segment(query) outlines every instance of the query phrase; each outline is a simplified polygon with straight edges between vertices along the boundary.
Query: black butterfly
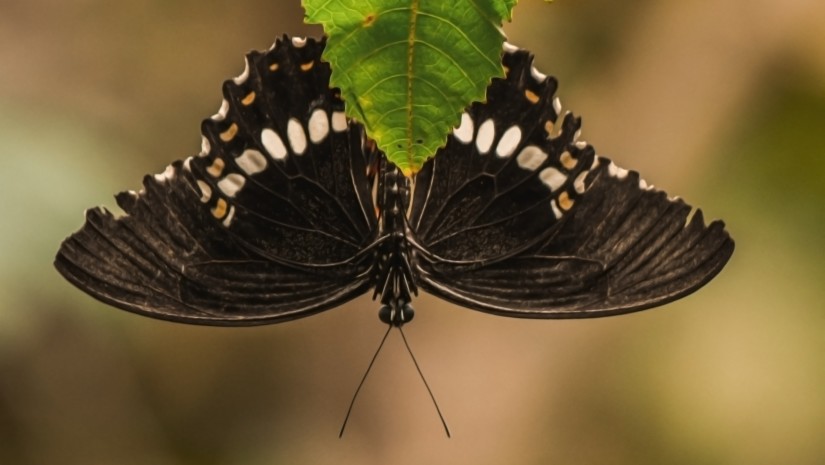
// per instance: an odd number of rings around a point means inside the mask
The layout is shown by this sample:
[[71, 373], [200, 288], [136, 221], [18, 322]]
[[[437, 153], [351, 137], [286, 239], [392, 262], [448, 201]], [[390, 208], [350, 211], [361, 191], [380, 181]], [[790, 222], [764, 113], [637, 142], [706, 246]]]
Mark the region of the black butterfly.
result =
[[161, 319], [208, 325], [251, 325], [281, 322], [329, 309], [373, 289], [382, 321], [398, 327], [412, 317], [411, 299], [420, 289], [466, 307], [505, 316], [536, 318], [584, 318], [627, 313], [667, 303], [695, 291], [720, 272], [735, 248], [721, 220], [706, 226], [700, 211], [649, 186], [634, 172], [621, 169], [577, 138], [581, 120], [569, 113], [560, 118], [561, 104], [553, 97], [558, 83], [532, 68], [532, 55], [508, 45], [502, 58], [508, 76], [492, 81], [485, 102], [471, 105], [445, 146], [411, 180], [402, 175], [366, 137], [362, 126], [346, 118], [338, 90], [329, 88], [330, 66], [319, 60], [326, 41], [283, 38], [265, 53], [249, 53], [244, 74], [223, 84], [224, 101], [218, 113], [202, 123], [203, 145], [200, 155], [172, 163], [163, 173], [145, 178], [142, 191], [120, 193], [115, 198], [127, 215], [118, 218], [102, 208], [88, 210], [84, 227], [63, 242], [54, 264], [66, 279], [95, 298], [125, 310]]

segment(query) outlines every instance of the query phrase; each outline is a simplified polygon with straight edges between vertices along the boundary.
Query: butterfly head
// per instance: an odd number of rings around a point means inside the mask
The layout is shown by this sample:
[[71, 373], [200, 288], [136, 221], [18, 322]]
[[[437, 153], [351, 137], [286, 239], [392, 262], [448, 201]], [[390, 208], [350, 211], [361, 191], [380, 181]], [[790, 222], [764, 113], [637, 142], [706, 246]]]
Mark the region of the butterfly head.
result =
[[410, 303], [399, 300], [393, 302], [389, 305], [385, 304], [380, 307], [379, 312], [379, 317], [382, 322], [394, 326], [399, 327], [406, 323], [410, 322], [414, 316], [414, 310]]

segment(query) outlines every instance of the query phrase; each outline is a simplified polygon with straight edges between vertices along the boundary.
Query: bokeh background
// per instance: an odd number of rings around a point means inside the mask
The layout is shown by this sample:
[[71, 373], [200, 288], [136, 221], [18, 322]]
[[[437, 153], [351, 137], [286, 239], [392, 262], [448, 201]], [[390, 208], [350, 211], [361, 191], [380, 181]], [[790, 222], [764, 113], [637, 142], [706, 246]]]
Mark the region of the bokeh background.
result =
[[114, 204], [112, 193], [138, 187], [142, 176], [199, 150], [199, 122], [219, 106], [221, 81], [240, 72], [247, 49], [267, 47], [281, 33], [318, 35], [320, 30], [304, 26], [298, 0], [128, 0], [1, 0], [0, 15], [0, 463], [13, 465], [172, 464], [549, 464], [825, 464], [825, 4], [821, 0], [613, 1], [523, 1], [506, 29], [511, 41], [536, 52], [538, 68], [560, 78], [563, 104], [584, 117], [584, 138], [623, 166], [641, 171], [647, 180], [702, 207], [708, 218], [724, 218], [738, 245], [728, 268], [699, 293], [663, 308], [627, 316], [587, 321], [522, 321], [468, 311], [425, 296], [416, 301], [418, 315], [406, 332], [455, 436], [446, 439], [425, 390], [397, 335], [389, 340], [359, 398], [343, 440], [336, 435], [352, 393], [384, 330], [368, 297], [312, 318], [269, 327], [237, 329], [192, 327], [147, 319], [105, 307], [70, 286], [50, 266], [60, 240], [81, 225], [85, 207]]

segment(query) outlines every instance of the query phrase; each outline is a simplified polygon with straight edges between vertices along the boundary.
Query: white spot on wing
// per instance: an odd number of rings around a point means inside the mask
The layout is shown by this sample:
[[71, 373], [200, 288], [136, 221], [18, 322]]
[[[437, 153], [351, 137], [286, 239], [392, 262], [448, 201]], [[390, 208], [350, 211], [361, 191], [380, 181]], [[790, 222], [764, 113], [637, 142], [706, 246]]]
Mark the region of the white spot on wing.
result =
[[574, 145], [579, 149], [582, 150], [586, 148], [587, 146], [587, 142], [583, 141], [576, 141]]
[[500, 157], [507, 157], [511, 155], [517, 147], [521, 140], [522, 133], [520, 128], [516, 125], [514, 125], [507, 130], [502, 136], [496, 148], [496, 154]]
[[230, 226], [233, 219], [234, 218], [235, 208], [234, 206], [231, 206], [227, 215], [222, 222], [225, 228]]
[[245, 67], [243, 72], [238, 76], [232, 79], [236, 85], [242, 85], [247, 79], [249, 75], [250, 70], [248, 58], [245, 57]]
[[322, 141], [327, 135], [329, 131], [329, 120], [326, 112], [322, 109], [316, 109], [311, 116], [308, 123], [309, 136], [311, 141], [316, 144]]
[[199, 189], [201, 193], [201, 202], [206, 203], [211, 199], [212, 193], [211, 187], [205, 182], [201, 180], [197, 180], [197, 184]]
[[586, 189], [585, 183], [585, 179], [588, 174], [588, 171], [583, 171], [575, 178], [573, 185], [576, 192], [580, 194], [584, 193]]
[[257, 150], [252, 149], [248, 149], [235, 159], [236, 164], [245, 172], [250, 175], [258, 173], [264, 170], [267, 165], [267, 161], [263, 154]]
[[344, 112], [339, 111], [335, 111], [332, 115], [331, 122], [332, 120], [332, 127], [335, 132], [344, 132], [347, 128], [347, 122], [346, 117]]
[[553, 101], [553, 107], [556, 114], [557, 115], [561, 115], [562, 105], [560, 100], [557, 96]]
[[202, 157], [208, 155], [211, 150], [211, 145], [208, 139], [204, 136], [202, 136], [202, 138], [201, 151], [199, 155]]
[[505, 41], [502, 46], [503, 50], [507, 53], [514, 53], [518, 51], [519, 49], [518, 47], [510, 43]]
[[215, 121], [223, 121], [228, 113], [229, 107], [229, 103], [225, 98], [222, 102], [220, 107], [217, 113], [211, 116], [211, 119]]
[[287, 137], [293, 150], [297, 155], [301, 155], [305, 152], [307, 145], [306, 135], [303, 127], [299, 121], [295, 118], [291, 118], [288, 122], [287, 131]]
[[173, 178], [175, 173], [175, 169], [172, 165], [168, 165], [165, 169], [163, 173], [155, 174], [154, 177], [156, 181], [161, 182], [165, 182]]
[[192, 156], [188, 157], [184, 160], [183, 165], [185, 170], [191, 172], [191, 164]]
[[297, 48], [301, 48], [305, 46], [307, 41], [308, 40], [304, 37], [293, 37], [292, 40], [292, 44]]
[[454, 137], [462, 143], [467, 144], [471, 142], [473, 135], [474, 128], [472, 119], [466, 112], [461, 114], [461, 121], [459, 127], [455, 128], [453, 132]]
[[281, 160], [285, 158], [287, 154], [286, 148], [281, 138], [274, 130], [267, 128], [262, 131], [261, 136], [261, 140], [264, 147], [273, 159]]
[[519, 166], [520, 167], [527, 170], [533, 171], [543, 164], [548, 157], [547, 153], [538, 147], [533, 145], [530, 145], [521, 150], [516, 159]]
[[495, 134], [495, 127], [492, 119], [488, 119], [480, 125], [476, 138], [476, 146], [480, 154], [485, 154], [490, 150]]
[[563, 214], [562, 212], [559, 208], [555, 199], [551, 201], [551, 204], [552, 210], [556, 219], [560, 219], [561, 218]]
[[228, 175], [219, 181], [217, 185], [222, 192], [229, 197], [234, 197], [237, 193], [244, 186], [245, 182], [245, 178], [242, 174], [233, 173]]
[[535, 68], [536, 67], [531, 67], [531, 74], [534, 79], [538, 82], [540, 83], [544, 81], [547, 77], [544, 73], [542, 73]]
[[539, 177], [543, 183], [547, 185], [550, 188], [551, 192], [555, 192], [566, 182], [567, 178], [564, 174], [554, 167], [548, 167], [540, 172]]
[[608, 166], [608, 174], [613, 177], [620, 179], [626, 178], [628, 174], [628, 170], [618, 167], [615, 163], [611, 162]]

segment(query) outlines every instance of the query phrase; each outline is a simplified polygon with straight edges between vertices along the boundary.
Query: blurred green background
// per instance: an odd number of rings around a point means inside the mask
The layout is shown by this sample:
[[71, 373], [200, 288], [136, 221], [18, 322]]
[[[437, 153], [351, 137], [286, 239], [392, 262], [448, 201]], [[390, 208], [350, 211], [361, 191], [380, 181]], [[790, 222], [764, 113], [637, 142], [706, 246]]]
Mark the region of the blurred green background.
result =
[[5, 0], [0, 3], [0, 459], [1, 464], [358, 464], [825, 464], [825, 126], [825, 3], [818, 0], [617, 1], [523, 1], [506, 30], [512, 42], [536, 52], [538, 68], [560, 78], [563, 104], [584, 117], [584, 138], [625, 167], [639, 170], [647, 180], [703, 208], [707, 218], [724, 218], [738, 245], [734, 258], [717, 279], [693, 296], [663, 308], [622, 317], [585, 321], [529, 321], [501, 318], [462, 309], [425, 296], [416, 301], [417, 318], [406, 332], [455, 435], [447, 441], [424, 389], [397, 335], [389, 340], [361, 394], [343, 441], [336, 437], [349, 400], [384, 330], [368, 297], [312, 318], [269, 327], [237, 329], [194, 327], [151, 320], [108, 308], [68, 285], [50, 266], [61, 239], [81, 226], [85, 207], [114, 204], [113, 193], [139, 187], [142, 176], [200, 150], [199, 122], [219, 107], [221, 81], [240, 72], [246, 50], [266, 48], [280, 33], [318, 35], [320, 30], [303, 26], [299, 2], [268, 0]]

